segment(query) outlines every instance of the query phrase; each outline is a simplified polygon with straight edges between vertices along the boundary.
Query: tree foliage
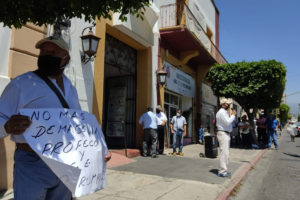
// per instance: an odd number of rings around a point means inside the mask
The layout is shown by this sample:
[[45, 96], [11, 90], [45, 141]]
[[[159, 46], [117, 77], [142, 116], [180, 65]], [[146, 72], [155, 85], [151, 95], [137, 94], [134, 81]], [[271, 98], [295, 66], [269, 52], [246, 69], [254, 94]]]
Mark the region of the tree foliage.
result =
[[286, 123], [289, 118], [289, 114], [290, 108], [289, 106], [285, 104], [281, 104], [280, 107], [280, 113], [279, 118], [280, 116], [280, 121], [284, 124]]
[[244, 62], [221, 64], [214, 65], [210, 70], [208, 74], [208, 78], [212, 83], [212, 90], [216, 96], [222, 96], [235, 99], [245, 110], [260, 108], [266, 109], [268, 110], [279, 107], [285, 87], [286, 79], [286, 70], [283, 64], [274, 60], [265, 61], [264, 59], [258, 62]]
[[83, 14], [86, 21], [90, 21], [98, 17], [111, 18], [111, 12], [120, 12], [120, 20], [126, 20], [126, 15], [130, 13], [138, 17], [142, 17], [144, 9], [144, 7], [149, 5], [149, 0], [85, 0], [87, 1], [79, 0], [56, 0], [58, 1], [50, 0], [8, 0], [6, 1], [2, 0], [0, 3], [0, 22], [3, 22], [5, 26], [11, 27], [12, 26], [19, 28], [29, 22], [39, 26], [45, 24], [54, 24], [58, 20], [62, 18], [71, 18], [76, 17], [81, 18]]

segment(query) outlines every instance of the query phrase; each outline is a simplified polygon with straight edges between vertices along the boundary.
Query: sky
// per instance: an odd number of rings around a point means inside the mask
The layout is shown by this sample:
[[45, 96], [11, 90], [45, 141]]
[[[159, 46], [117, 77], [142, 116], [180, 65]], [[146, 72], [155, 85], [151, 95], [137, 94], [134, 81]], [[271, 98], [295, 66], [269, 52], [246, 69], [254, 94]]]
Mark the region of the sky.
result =
[[[295, 114], [300, 112], [298, 105], [300, 102], [300, 0], [215, 0], [215, 3], [220, 13], [220, 51], [227, 60], [229, 62], [267, 60], [274, 59], [283, 63], [287, 70], [287, 80], [285, 92], [287, 95], [287, 103], [291, 108], [291, 113]], [[299, 91], [298, 94], [288, 96], [288, 95]]]

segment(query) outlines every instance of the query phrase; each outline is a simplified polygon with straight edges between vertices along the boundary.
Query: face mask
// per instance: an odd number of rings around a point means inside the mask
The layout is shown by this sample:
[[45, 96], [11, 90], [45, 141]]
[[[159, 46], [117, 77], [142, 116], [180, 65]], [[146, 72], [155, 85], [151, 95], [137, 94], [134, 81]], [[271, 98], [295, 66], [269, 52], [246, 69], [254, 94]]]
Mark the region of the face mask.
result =
[[160, 112], [160, 110], [156, 110], [156, 113], [159, 114]]
[[179, 117], [182, 115], [180, 113], [176, 113], [176, 116]]
[[60, 57], [56, 57], [48, 55], [44, 55], [46, 56], [39, 56], [38, 59], [38, 67], [39, 71], [41, 71], [44, 75], [49, 76], [54, 75], [58, 75], [62, 73], [64, 69], [64, 67], [61, 67], [60, 64], [62, 59]]

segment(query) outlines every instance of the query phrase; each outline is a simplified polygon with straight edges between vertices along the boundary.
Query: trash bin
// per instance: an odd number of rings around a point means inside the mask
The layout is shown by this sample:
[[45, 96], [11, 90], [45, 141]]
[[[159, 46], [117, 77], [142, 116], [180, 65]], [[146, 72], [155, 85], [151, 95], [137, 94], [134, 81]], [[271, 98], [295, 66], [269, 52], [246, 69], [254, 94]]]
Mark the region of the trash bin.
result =
[[205, 136], [204, 137], [205, 154], [206, 157], [211, 158], [216, 158], [218, 154], [218, 148], [217, 139], [215, 135], [210, 134]]

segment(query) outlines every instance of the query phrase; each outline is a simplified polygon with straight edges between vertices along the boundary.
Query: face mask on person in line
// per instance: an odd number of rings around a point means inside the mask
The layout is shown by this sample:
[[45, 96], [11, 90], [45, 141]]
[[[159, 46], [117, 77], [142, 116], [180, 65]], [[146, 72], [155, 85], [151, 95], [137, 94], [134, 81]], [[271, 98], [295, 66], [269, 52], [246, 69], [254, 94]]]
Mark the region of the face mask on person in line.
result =
[[158, 115], [160, 112], [160, 110], [157, 109], [156, 112]]
[[65, 66], [62, 67], [60, 66], [62, 59], [63, 58], [47, 55], [43, 56], [39, 56], [38, 59], [38, 68], [43, 74], [47, 76], [58, 75], [64, 71]]
[[179, 117], [182, 115], [180, 113], [176, 113], [176, 116]]

